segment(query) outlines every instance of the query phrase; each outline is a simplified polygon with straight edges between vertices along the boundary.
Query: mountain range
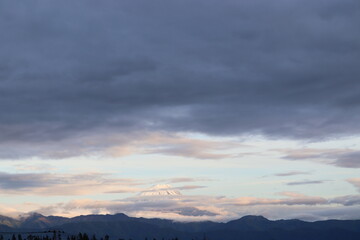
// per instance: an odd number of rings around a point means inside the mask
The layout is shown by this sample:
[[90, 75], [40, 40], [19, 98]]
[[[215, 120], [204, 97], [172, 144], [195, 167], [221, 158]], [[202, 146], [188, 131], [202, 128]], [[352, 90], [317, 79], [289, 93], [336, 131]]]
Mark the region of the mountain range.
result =
[[162, 219], [134, 218], [121, 213], [113, 215], [84, 215], [70, 218], [55, 216], [44, 216], [37, 213], [33, 213], [27, 216], [20, 217], [16, 219], [4, 216], [0, 216], [0, 231], [4, 234], [12, 232], [17, 232], [51, 230], [55, 229], [64, 231], [64, 235], [69, 234], [76, 234], [80, 232], [85, 232], [91, 235], [103, 236], [108, 234], [112, 240], [125, 239], [139, 240], [148, 239], [169, 239], [177, 237], [180, 240], [202, 239], [215, 240], [307, 240], [360, 240], [360, 220], [331, 220], [312, 222], [307, 222], [295, 219], [291, 220], [279, 220], [273, 221], [260, 216], [245, 216], [239, 219], [223, 223], [207, 221], [201, 222], [178, 222], [171, 220]]

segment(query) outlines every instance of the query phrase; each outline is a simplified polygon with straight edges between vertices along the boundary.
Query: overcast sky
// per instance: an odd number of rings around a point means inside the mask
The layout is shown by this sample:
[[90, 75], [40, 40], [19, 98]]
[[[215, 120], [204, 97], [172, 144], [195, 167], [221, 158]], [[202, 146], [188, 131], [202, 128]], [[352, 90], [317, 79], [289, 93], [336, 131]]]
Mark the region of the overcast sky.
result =
[[[16, 1], [0, 1], [0, 214], [11, 215], [33, 211], [49, 215], [73, 216], [78, 214], [123, 212], [132, 216], [163, 217], [181, 220], [227, 220], [250, 214], [264, 215], [269, 218], [299, 218], [310, 220], [333, 218], [346, 219], [360, 218], [360, 27], [360, 0], [168, 0], [46, 1], [42, 0]], [[157, 200], [146, 199], [140, 194], [157, 184], [170, 184], [181, 196]]]

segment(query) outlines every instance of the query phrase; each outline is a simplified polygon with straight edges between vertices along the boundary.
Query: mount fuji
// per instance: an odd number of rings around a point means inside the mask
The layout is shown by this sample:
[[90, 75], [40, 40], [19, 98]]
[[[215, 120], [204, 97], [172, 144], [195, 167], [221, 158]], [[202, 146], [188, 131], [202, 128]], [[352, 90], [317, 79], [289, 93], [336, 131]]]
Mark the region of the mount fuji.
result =
[[148, 190], [144, 191], [139, 195], [142, 196], [181, 196], [182, 194], [177, 190], [170, 185], [166, 184], [158, 184]]

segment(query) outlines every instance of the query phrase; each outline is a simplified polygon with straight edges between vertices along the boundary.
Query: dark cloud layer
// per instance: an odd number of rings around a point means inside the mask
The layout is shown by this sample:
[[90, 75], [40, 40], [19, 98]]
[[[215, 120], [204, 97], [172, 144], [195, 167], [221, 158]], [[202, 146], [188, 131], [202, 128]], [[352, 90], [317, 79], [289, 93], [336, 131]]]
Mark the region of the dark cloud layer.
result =
[[360, 20], [360, 2], [356, 0], [302, 1], [296, 0], [271, 2], [263, 0], [249, 1], [224, 0], [166, 1], [162, 0], [148, 1], [34, 1], [23, 2], [7, 1], [0, 2], [0, 30], [3, 34], [0, 43], [1, 58], [0, 63], [0, 141], [6, 143], [57, 141], [105, 129], [122, 133], [142, 130], [189, 131], [220, 135], [235, 135], [247, 133], [259, 133], [269, 136], [313, 139], [337, 135], [359, 134], [360, 125], [360, 83], [357, 79], [360, 75], [360, 32], [357, 24]]

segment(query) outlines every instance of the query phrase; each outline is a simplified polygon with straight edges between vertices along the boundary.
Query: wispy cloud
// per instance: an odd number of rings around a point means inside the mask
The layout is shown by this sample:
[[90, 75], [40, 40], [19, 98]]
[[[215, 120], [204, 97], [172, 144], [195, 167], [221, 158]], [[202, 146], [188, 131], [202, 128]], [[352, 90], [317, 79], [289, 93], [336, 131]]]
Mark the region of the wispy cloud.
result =
[[8, 173], [0, 172], [0, 189], [3, 194], [21, 195], [25, 194], [30, 195], [43, 195], [47, 196], [60, 195], [82, 195], [108, 193], [133, 192], [140, 190], [137, 186], [141, 184], [138, 180], [125, 178], [115, 178], [108, 174], [96, 173], [68, 174], [38, 173]]
[[244, 197], [235, 199], [235, 201], [231, 204], [243, 206], [266, 205], [313, 205], [311, 206], [318, 205], [327, 204], [328, 200], [322, 197], [312, 196], [308, 196], [300, 194], [293, 195], [285, 194], [287, 198], [283, 199], [260, 198], [252, 197]]
[[324, 183], [324, 181], [322, 180], [305, 180], [303, 181], [299, 181], [289, 182], [286, 184], [291, 186], [294, 185], [303, 185], [318, 184]]
[[283, 158], [289, 160], [306, 160], [313, 161], [321, 163], [328, 164], [340, 167], [349, 168], [360, 168], [360, 151], [352, 149], [323, 149], [307, 148], [302, 149], [283, 149], [277, 150], [286, 154]]
[[360, 193], [360, 178], [352, 178], [347, 180], [347, 181], [353, 185], [353, 186], [357, 188]]
[[56, 170], [56, 167], [50, 164], [45, 163], [42, 163], [38, 164], [15, 164], [14, 166], [17, 171], [35, 172], [50, 172]]
[[217, 160], [239, 156], [242, 153], [229, 153], [232, 151], [244, 148], [244, 144], [231, 138], [225, 139], [212, 139], [208, 137], [195, 137], [187, 134], [175, 133], [167, 133], [163, 131], [156, 132], [156, 131], [133, 132], [125, 135], [101, 129], [65, 140], [51, 141], [37, 145], [36, 143], [30, 144], [19, 144], [3, 146], [0, 142], [0, 159], [19, 159], [36, 156], [42, 159], [62, 159], [81, 156], [101, 156], [114, 157], [118, 158], [138, 154], [146, 155], [155, 154], [183, 157], [197, 159], [208, 159]]
[[197, 189], [206, 188], [206, 186], [196, 185], [183, 185], [185, 186], [175, 187], [175, 189], [182, 190], [192, 190]]
[[288, 171], [290, 172], [285, 172], [274, 174], [274, 176], [284, 177], [289, 176], [302, 175], [306, 175], [310, 174], [310, 172], [298, 171]]
[[132, 154], [131, 149], [133, 153], [152, 154], [159, 154], [192, 158], [203, 159], [220, 159], [233, 157], [237, 155], [228, 153], [228, 150], [231, 150], [243, 147], [243, 144], [239, 142], [228, 140], [201, 139], [179, 134], [159, 133], [153, 132], [131, 140], [121, 145], [115, 146], [108, 150], [109, 153], [114, 156], [122, 156], [125, 154]]
[[182, 177], [180, 178], [174, 178], [167, 180], [169, 183], [175, 183], [190, 182], [194, 182], [201, 181], [201, 179], [196, 178]]

